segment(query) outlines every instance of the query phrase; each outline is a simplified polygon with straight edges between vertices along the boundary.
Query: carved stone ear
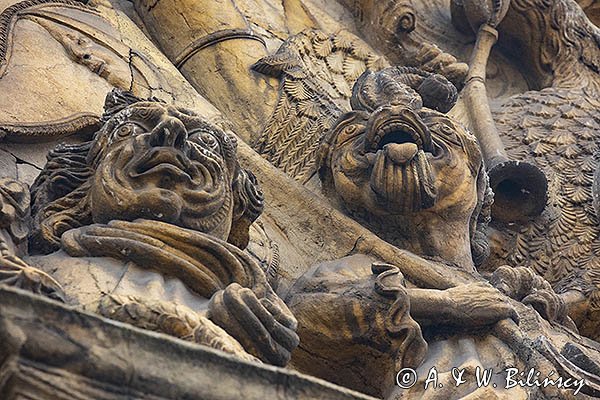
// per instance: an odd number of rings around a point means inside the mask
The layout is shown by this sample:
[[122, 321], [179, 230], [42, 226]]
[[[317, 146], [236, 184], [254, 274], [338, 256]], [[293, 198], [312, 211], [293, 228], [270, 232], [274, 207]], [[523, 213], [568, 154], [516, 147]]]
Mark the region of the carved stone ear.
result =
[[252, 223], [259, 217], [263, 210], [264, 206], [264, 196], [256, 178], [252, 173], [239, 167], [237, 175], [233, 183], [234, 211], [232, 226], [227, 241], [237, 247], [242, 249], [246, 248], [249, 242], [249, 229]]

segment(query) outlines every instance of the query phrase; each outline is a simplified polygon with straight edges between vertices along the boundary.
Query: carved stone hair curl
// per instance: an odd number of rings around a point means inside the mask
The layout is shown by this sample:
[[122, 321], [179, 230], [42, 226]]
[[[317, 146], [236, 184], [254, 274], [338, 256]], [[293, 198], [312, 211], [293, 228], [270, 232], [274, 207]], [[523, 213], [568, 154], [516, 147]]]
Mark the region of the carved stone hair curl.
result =
[[[29, 239], [30, 251], [34, 254], [47, 254], [60, 249], [60, 237], [66, 231], [93, 223], [89, 198], [90, 182], [95, 170], [93, 159], [90, 154], [98, 137], [98, 131], [93, 140], [77, 145], [59, 145], [49, 153], [47, 163], [31, 188], [33, 225]], [[241, 248], [247, 246], [249, 238], [248, 228], [262, 212], [264, 205], [262, 192], [255, 177], [250, 172], [243, 169], [236, 163], [232, 187], [234, 206], [232, 228], [227, 241]], [[156, 99], [141, 99], [128, 92], [114, 89], [106, 97], [105, 110], [101, 120], [104, 124], [114, 115], [130, 105], [143, 101], [160, 101]], [[196, 115], [188, 110], [181, 110], [190, 115]], [[233, 136], [232, 140], [235, 146], [236, 141]]]

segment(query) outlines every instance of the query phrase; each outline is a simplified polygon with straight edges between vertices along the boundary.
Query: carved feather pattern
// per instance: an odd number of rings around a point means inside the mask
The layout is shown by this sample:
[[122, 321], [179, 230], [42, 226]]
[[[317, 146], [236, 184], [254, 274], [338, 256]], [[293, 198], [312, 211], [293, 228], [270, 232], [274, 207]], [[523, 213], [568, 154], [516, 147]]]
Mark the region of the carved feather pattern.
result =
[[377, 70], [387, 66], [381, 58], [358, 38], [344, 31], [329, 35], [317, 30], [309, 30], [289, 38], [276, 53], [260, 60], [253, 67], [257, 72], [281, 78], [280, 96], [275, 110], [267, 123], [263, 133], [253, 147], [273, 164], [295, 179], [304, 183], [316, 172], [316, 160], [319, 143], [324, 134], [330, 129], [341, 114], [350, 109], [349, 101], [355, 81], [366, 69]]
[[543, 214], [530, 224], [523, 227], [516, 235], [512, 249], [505, 249], [508, 262], [516, 266], [529, 266], [548, 280], [558, 292], [563, 292], [574, 289], [583, 292], [592, 303], [591, 307], [600, 308], [600, 228], [592, 203], [592, 187], [594, 174], [598, 166], [598, 143], [600, 131], [600, 117], [598, 101], [580, 91], [554, 88], [550, 88], [537, 92], [528, 92], [512, 98], [496, 112], [495, 117], [510, 158], [530, 161], [540, 166], [549, 178], [549, 202]]

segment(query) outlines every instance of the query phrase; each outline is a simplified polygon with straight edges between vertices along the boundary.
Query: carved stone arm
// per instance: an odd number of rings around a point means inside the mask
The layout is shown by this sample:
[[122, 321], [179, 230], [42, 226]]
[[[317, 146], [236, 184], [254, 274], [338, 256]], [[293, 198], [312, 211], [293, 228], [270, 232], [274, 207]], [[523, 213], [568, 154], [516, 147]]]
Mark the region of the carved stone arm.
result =
[[224, 330], [202, 315], [182, 305], [163, 301], [150, 300], [134, 296], [105, 295], [98, 303], [98, 313], [106, 317], [133, 325], [140, 328], [164, 333], [185, 340], [217, 349], [248, 361], [262, 362], [245, 351], [241, 344], [232, 337]]
[[404, 367], [416, 368], [423, 360], [427, 351], [427, 345], [422, 337], [420, 327], [411, 317], [410, 300], [405, 287], [403, 276], [397, 267], [383, 263], [373, 263], [373, 259], [360, 253], [350, 256], [316, 265], [297, 280], [284, 299], [298, 320], [298, 331], [301, 341], [291, 360], [291, 365], [297, 370], [335, 383], [347, 385], [351, 388], [378, 397], [383, 397], [383, 392], [393, 380], [396, 373]]
[[508, 298], [488, 284], [482, 282], [468, 284], [445, 290], [423, 289], [408, 289], [412, 307], [412, 316], [422, 325], [446, 325], [476, 327], [490, 325], [501, 320], [509, 318], [518, 322], [518, 317]]

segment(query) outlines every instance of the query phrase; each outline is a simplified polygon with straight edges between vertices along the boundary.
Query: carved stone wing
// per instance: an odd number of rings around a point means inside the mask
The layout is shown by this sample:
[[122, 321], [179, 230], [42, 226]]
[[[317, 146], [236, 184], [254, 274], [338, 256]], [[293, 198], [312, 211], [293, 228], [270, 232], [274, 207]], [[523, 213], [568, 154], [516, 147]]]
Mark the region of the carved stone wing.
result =
[[[600, 118], [597, 114], [598, 100], [579, 91], [551, 88], [536, 92], [530, 92], [514, 97], [500, 108], [495, 115], [509, 156], [513, 159], [532, 162], [541, 167], [549, 178], [548, 203], [546, 211], [538, 218], [522, 227], [516, 232], [513, 246], [504, 254], [510, 265], [529, 266], [551, 283], [555, 291], [560, 294], [573, 290], [583, 293], [589, 302], [589, 313], [600, 312], [600, 226], [594, 203], [593, 186], [600, 156], [597, 133], [600, 129]], [[597, 332], [588, 332], [580, 327], [582, 333], [597, 337]]]
[[255, 149], [274, 165], [298, 181], [305, 182], [315, 173], [318, 146], [321, 138], [342, 113], [350, 109], [349, 102], [353, 86], [360, 75], [368, 69], [378, 70], [386, 66], [385, 61], [372, 50], [360, 39], [345, 31], [330, 35], [317, 30], [308, 30], [289, 38], [276, 53], [260, 60], [252, 68], [261, 73], [281, 78], [280, 95], [277, 106], [266, 125], [263, 134], [255, 144]]

